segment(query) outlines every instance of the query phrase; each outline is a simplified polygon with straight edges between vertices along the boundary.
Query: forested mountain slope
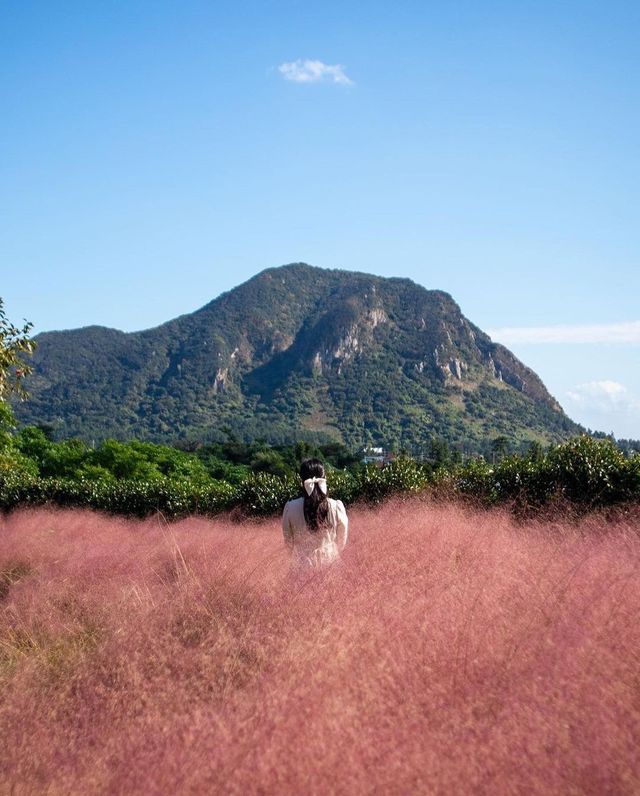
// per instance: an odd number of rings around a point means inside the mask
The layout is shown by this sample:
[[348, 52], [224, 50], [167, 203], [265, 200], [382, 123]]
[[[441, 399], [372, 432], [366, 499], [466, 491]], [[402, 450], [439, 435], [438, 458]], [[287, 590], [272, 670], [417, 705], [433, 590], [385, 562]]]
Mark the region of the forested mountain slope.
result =
[[239, 438], [283, 442], [298, 438], [340, 440], [350, 446], [369, 443], [423, 446], [436, 436], [474, 449], [477, 442], [502, 433], [516, 439], [560, 440], [579, 430], [550, 395], [537, 375], [465, 318], [449, 294], [424, 288], [408, 280], [293, 264], [267, 270], [197, 310], [152, 329], [128, 334], [101, 326], [39, 334], [29, 401], [15, 407], [21, 421], [52, 425], [57, 436], [140, 438], [166, 442], [181, 439], [219, 439], [230, 432]]

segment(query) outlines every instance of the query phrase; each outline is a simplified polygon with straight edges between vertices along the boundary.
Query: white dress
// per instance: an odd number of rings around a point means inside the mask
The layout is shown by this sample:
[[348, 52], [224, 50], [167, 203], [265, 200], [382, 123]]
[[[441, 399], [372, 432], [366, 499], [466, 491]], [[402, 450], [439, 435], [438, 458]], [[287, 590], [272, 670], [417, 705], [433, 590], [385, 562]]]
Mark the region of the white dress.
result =
[[285, 506], [282, 518], [282, 524], [285, 543], [292, 553], [296, 565], [304, 567], [321, 567], [336, 560], [346, 544], [348, 532], [348, 519], [344, 505], [341, 501], [328, 498], [329, 508], [326, 525], [311, 532], [306, 524], [304, 516], [304, 497], [289, 501]]

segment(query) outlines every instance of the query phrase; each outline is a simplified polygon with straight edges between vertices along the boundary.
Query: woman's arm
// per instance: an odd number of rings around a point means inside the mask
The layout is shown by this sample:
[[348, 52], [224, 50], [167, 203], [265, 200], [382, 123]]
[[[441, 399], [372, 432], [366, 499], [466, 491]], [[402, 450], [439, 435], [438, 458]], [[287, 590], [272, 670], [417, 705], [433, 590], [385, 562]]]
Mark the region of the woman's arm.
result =
[[287, 503], [284, 509], [282, 519], [282, 526], [285, 545], [286, 545], [290, 552], [293, 552], [294, 546], [294, 535], [292, 526], [290, 520], [289, 504]]
[[336, 531], [336, 541], [339, 551], [343, 550], [346, 544], [348, 535], [348, 517], [344, 505], [341, 500], [336, 500], [336, 518], [337, 522]]

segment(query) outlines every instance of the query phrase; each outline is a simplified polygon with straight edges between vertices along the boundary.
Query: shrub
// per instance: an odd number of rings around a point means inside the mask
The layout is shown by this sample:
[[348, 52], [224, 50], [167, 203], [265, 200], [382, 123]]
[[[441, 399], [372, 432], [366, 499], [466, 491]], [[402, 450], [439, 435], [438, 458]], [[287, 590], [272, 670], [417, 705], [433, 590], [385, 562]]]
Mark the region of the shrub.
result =
[[581, 508], [595, 508], [640, 499], [640, 462], [626, 458], [610, 440], [597, 440], [584, 435], [552, 448], [546, 456], [510, 456], [495, 465], [490, 465], [482, 460], [475, 460], [442, 475], [439, 482], [449, 486], [454, 493], [476, 499], [488, 505], [510, 502], [520, 507], [538, 507], [559, 496]]
[[633, 495], [633, 479], [629, 480], [630, 462], [609, 439], [597, 440], [587, 436], [580, 436], [554, 448], [542, 464], [564, 496], [574, 502], [597, 506], [608, 505], [630, 499]]
[[284, 479], [267, 473], [258, 473], [241, 483], [237, 488], [236, 497], [237, 505], [246, 513], [258, 515], [267, 515], [280, 512], [287, 501], [298, 496], [300, 491], [298, 480], [293, 478]]
[[[434, 495], [470, 499], [486, 506], [508, 504], [519, 510], [532, 510], [560, 497], [582, 510], [614, 505], [640, 499], [640, 456], [628, 459], [608, 440], [597, 440], [584, 436], [555, 447], [545, 456], [511, 456], [494, 465], [479, 459], [435, 469], [407, 458], [400, 458], [385, 467], [362, 466], [349, 470], [328, 470], [330, 494], [348, 504], [359, 501], [376, 504], [394, 495], [409, 494], [429, 489]], [[62, 506], [87, 506], [105, 511], [142, 517], [158, 511], [169, 517], [179, 517], [194, 513], [210, 515], [237, 508], [244, 514], [263, 516], [279, 513], [287, 501], [301, 494], [297, 476], [279, 476], [269, 473], [255, 473], [236, 483], [203, 477], [196, 464], [193, 478], [186, 475], [168, 477], [155, 470], [150, 478], [115, 478], [113, 474], [98, 479], [85, 477], [63, 478], [38, 477], [25, 468], [0, 469], [0, 508], [7, 510], [23, 504], [34, 505], [50, 503]]]

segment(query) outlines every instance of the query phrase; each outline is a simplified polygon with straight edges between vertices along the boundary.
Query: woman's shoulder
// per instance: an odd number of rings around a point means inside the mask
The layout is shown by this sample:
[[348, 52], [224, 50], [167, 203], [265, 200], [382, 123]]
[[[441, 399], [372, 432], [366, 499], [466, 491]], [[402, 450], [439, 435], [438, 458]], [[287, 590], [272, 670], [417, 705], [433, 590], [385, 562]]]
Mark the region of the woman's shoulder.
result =
[[284, 510], [286, 511], [294, 509], [302, 505], [304, 501], [304, 497], [300, 497], [288, 501], [285, 505]]
[[333, 506], [334, 509], [339, 515], [346, 514], [346, 510], [344, 504], [341, 500], [337, 499], [329, 498], [329, 500]]

